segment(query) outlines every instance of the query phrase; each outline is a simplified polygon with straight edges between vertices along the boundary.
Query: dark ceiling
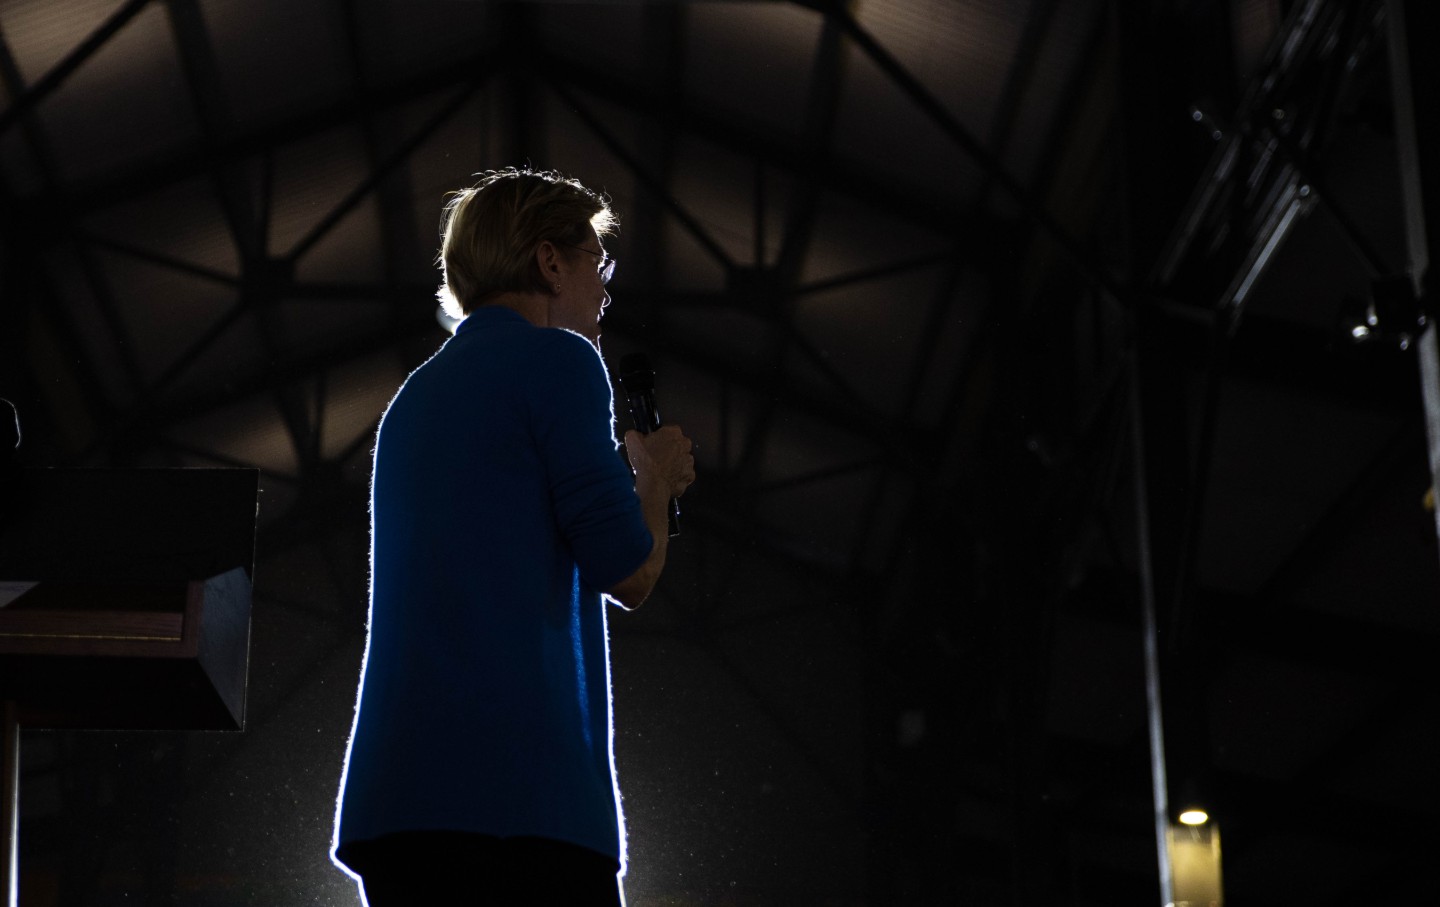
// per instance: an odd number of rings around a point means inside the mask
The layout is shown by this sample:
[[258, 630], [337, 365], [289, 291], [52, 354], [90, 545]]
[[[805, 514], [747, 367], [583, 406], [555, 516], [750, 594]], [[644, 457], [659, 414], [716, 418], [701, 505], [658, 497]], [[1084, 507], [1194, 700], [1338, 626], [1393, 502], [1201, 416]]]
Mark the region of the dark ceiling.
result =
[[[547, 3], [416, 0], [0, 0], [0, 392], [20, 409], [26, 467], [250, 466], [262, 471], [247, 724], [244, 734], [27, 731], [22, 750], [21, 904], [355, 905], [355, 887], [326, 857], [365, 635], [368, 460], [377, 419], [396, 387], [446, 338], [434, 305], [436, 230], [445, 193], [507, 164], [557, 168], [611, 194], [623, 223], [602, 348], [608, 360], [644, 348], [656, 363], [664, 412], [698, 441], [699, 471], [660, 591], [641, 611], [612, 618], [617, 764], [630, 828], [630, 905], [1154, 905], [1159, 893], [1144, 654], [1146, 610], [1154, 614], [1171, 805], [1201, 800], [1222, 830], [1227, 903], [1390, 904], [1424, 899], [1436, 850], [1440, 581], [1411, 293], [1400, 149], [1387, 39], [1397, 6], [1373, 0], [909, 0]], [[1427, 131], [1438, 111], [1420, 89], [1421, 170], [1440, 181]], [[1372, 300], [1380, 317], [1364, 343], [1350, 334]]]

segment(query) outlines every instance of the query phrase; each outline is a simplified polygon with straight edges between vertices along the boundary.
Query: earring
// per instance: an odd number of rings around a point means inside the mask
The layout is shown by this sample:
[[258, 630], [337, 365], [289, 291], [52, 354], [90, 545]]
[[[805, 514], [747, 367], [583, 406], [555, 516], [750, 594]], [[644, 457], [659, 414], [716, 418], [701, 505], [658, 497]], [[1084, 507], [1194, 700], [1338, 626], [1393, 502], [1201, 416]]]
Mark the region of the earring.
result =
[[561, 285], [557, 282], [554, 286], [555, 291], [558, 295], [561, 289]]

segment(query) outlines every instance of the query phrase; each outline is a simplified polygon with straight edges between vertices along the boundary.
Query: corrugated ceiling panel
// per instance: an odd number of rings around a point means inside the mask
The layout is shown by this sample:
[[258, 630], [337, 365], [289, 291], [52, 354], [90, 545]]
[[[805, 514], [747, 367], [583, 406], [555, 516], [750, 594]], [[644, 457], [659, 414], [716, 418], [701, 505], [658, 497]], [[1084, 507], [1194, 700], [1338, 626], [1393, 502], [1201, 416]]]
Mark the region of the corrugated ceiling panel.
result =
[[[585, 115], [598, 121], [601, 130], [619, 146], [620, 152], [613, 151], [585, 119], [576, 113], [571, 104], [552, 92], [545, 92], [540, 98], [545, 133], [544, 146], [548, 154], [544, 159], [536, 157], [529, 162], [533, 167], [555, 170], [609, 196], [620, 219], [620, 234], [606, 242], [607, 250], [618, 257], [632, 254], [630, 241], [633, 236], [636, 196], [640, 191], [635, 173], [621, 155], [640, 160], [644, 178], [661, 181], [660, 175], [654, 172], [653, 154], [644, 144], [641, 118], [631, 111], [576, 91], [573, 95]], [[615, 279], [622, 287], [634, 277], [636, 262], [632, 257], [628, 266], [618, 265]], [[644, 254], [653, 255], [657, 252], [648, 248]], [[506, 161], [523, 165], [526, 161]]]
[[236, 461], [253, 464], [266, 471], [294, 477], [297, 473], [298, 462], [291, 439], [271, 399], [264, 396], [255, 396], [225, 408], [212, 411], [168, 432], [168, 436], [197, 448], [224, 455]]
[[722, 264], [675, 218], [666, 218], [663, 225], [663, 252], [665, 265], [664, 285], [670, 289], [701, 292], [722, 291], [726, 285], [726, 275]]
[[43, 184], [41, 172], [31, 144], [22, 130], [14, 129], [0, 137], [0, 173], [4, 174], [5, 187], [16, 195], [27, 196], [37, 193]]
[[357, 443], [367, 452], [373, 449], [373, 435], [381, 415], [407, 375], [390, 349], [369, 357], [349, 363], [326, 374], [326, 404], [321, 442], [321, 455], [332, 459]]
[[70, 181], [112, 172], [196, 145], [199, 133], [185, 77], [175, 50], [169, 20], [161, 5], [148, 6], [38, 105], [37, 113], [60, 173]]
[[885, 413], [897, 413], [913, 371], [924, 363], [916, 360], [934, 295], [937, 273], [934, 268], [808, 295], [795, 303], [794, 321], [797, 328], [833, 368], [845, 376], [867, 405]]
[[[388, 2], [352, 3], [358, 21], [365, 76], [372, 85], [397, 84], [414, 77], [424, 70], [437, 69], [481, 54], [495, 43], [496, 4], [481, 2], [455, 2], [451, 0], [408, 0], [404, 3]], [[422, 69], [416, 61], [425, 61]]]
[[[428, 281], [433, 277], [438, 285], [439, 274], [431, 265], [431, 256], [438, 252], [441, 211], [448, 193], [472, 184], [476, 173], [498, 164], [484, 152], [494, 103], [490, 92], [481, 91], [476, 93], [411, 154], [403, 169], [403, 178], [409, 182], [416, 233], [421, 243], [415, 262], [401, 264], [406, 269], [412, 267]], [[393, 121], [405, 135], [412, 135], [454, 95], [453, 87], [425, 97], [405, 107]]]
[[965, 269], [958, 286], [950, 293], [938, 326], [938, 334], [930, 339], [935, 345], [920, 386], [913, 418], [925, 425], [947, 430], [954, 428], [942, 422], [950, 415], [945, 408], [953, 395], [959, 391], [958, 380], [968, 364], [968, 355], [982, 326], [982, 320], [992, 293], [980, 273], [974, 269]]
[[349, 192], [362, 183], [371, 172], [360, 131], [352, 125], [335, 129], [283, 148], [275, 156], [271, 212], [267, 248], [272, 256], [286, 256], [307, 237]]
[[853, 201], [836, 193], [829, 193], [822, 197], [814, 224], [814, 234], [801, 277], [801, 284], [816, 283], [945, 252], [950, 246], [948, 238], [915, 226], [893, 215]]
[[[376, 193], [372, 191], [366, 194], [336, 221], [297, 262], [296, 279], [302, 282], [384, 283], [385, 275], [385, 251], [381, 238], [380, 213]], [[332, 204], [338, 199], [331, 197]]]
[[[564, 58], [578, 59], [588, 65], [616, 73], [628, 79], [641, 80], [658, 76], [656, 69], [661, 59], [654, 46], [647, 46], [646, 17], [666, 12], [642, 3], [568, 3], [548, 4], [522, 4], [523, 9], [533, 12], [537, 35], [544, 47]], [[680, 5], [679, 13], [682, 17], [688, 7]]]
[[79, 45], [122, 5], [121, 0], [8, 0], [0, 6], [0, 29], [21, 76], [27, 84], [33, 84]]
[[232, 276], [240, 274], [239, 257], [230, 230], [208, 178], [199, 177], [163, 187], [136, 199], [89, 215], [84, 222], [85, 228], [99, 238], [117, 242]]
[[[663, 323], [668, 331], [703, 350], [715, 362], [727, 363], [737, 374], [750, 375], [762, 373], [772, 360], [778, 333], [770, 320], [757, 314], [743, 312], [729, 306], [708, 306], [669, 304], [663, 314]], [[718, 406], [714, 398], [696, 402], [698, 406]], [[627, 303], [621, 294], [615, 298], [614, 306], [623, 307]]]
[[73, 355], [75, 367], [79, 373], [92, 372], [103, 387], [103, 401], [86, 401], [90, 404], [107, 401], [121, 405], [132, 403], [136, 389], [126, 365], [126, 356], [133, 356], [133, 350], [119, 346], [97, 299], [96, 289], [91, 283], [73, 245], [54, 247], [45, 257], [45, 272], [53, 283], [50, 289], [54, 295], [45, 301], [55, 303], [59, 314], [68, 321], [73, 333], [64, 339], [69, 346], [67, 358]]
[[1005, 83], [1032, 6], [1030, 0], [901, 0], [867, 0], [857, 3], [856, 20], [978, 138], [986, 141], [999, 99], [998, 87]]
[[923, 194], [935, 202], [958, 206], [974, 197], [984, 175], [980, 167], [958, 144], [867, 56], [852, 52], [846, 68], [845, 85], [835, 128], [835, 144], [839, 158], [887, 176], [909, 194]]
[[[703, 228], [707, 236], [722, 249], [736, 264], [747, 267], [755, 264], [755, 160], [700, 139], [682, 138], [676, 144], [674, 173], [671, 182], [671, 192], [681, 205]], [[767, 259], [772, 264], [783, 238], [773, 228], [779, 225], [767, 217], [767, 230], [773, 231], [766, 237]], [[775, 206], [775, 198], [767, 201], [767, 209]]]
[[202, 9], [235, 128], [242, 131], [273, 123], [302, 112], [333, 106], [340, 99], [350, 98], [353, 84], [351, 59], [347, 47], [340, 3], [257, 3], [246, 0], [203, 0]]
[[736, 123], [762, 127], [783, 137], [798, 138], [805, 124], [815, 48], [820, 34], [821, 16], [791, 4], [753, 3], [707, 3], [690, 6], [686, 51], [685, 93], [688, 97], [723, 114]]
[[173, 363], [235, 304], [238, 298], [238, 289], [116, 253], [101, 252], [97, 256], [111, 285], [118, 310], [128, 326], [134, 353], [148, 387], [169, 369]]
[[170, 399], [184, 399], [213, 393], [218, 388], [223, 388], [238, 379], [264, 372], [271, 360], [267, 355], [255, 314], [251, 311], [243, 314], [211, 343], [195, 361], [179, 374], [173, 387], [165, 396]]
[[1070, 112], [1059, 108], [1066, 95], [1075, 86], [1078, 73], [1086, 62], [1082, 56], [1088, 38], [1095, 28], [1099, 17], [1109, 15], [1097, 0], [1072, 1], [1056, 4], [1048, 28], [1032, 62], [1033, 72], [1013, 112], [1014, 124], [1003, 146], [997, 149], [1007, 170], [1027, 187], [1033, 186], [1039, 174], [1034, 170], [1047, 150], [1053, 126]]

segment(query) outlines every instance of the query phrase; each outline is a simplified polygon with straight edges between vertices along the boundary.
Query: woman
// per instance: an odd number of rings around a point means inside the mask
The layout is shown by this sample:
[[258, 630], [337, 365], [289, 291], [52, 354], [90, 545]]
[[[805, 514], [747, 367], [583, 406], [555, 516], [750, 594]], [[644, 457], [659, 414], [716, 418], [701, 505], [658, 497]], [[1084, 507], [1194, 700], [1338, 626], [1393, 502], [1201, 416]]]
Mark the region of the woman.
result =
[[691, 443], [676, 426], [625, 437], [630, 470], [617, 455], [610, 383], [596, 345], [614, 263], [602, 245], [616, 221], [604, 197], [554, 173], [507, 169], [454, 196], [444, 210], [441, 300], [462, 320], [453, 338], [407, 379], [382, 418], [376, 445], [372, 492], [372, 573], [369, 632], [354, 726], [337, 811], [333, 859], [359, 878], [370, 907], [424, 902], [620, 905], [625, 836], [613, 768], [605, 596], [633, 609], [647, 597], [665, 564], [668, 506], [694, 479]]

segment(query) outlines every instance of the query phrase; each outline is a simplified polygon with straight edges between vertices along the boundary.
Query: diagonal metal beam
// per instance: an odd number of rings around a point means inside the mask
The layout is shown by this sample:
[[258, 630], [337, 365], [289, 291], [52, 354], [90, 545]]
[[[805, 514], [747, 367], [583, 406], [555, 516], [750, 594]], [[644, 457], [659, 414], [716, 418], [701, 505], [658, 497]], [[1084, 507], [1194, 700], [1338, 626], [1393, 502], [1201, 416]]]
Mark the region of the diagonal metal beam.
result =
[[331, 229], [393, 173], [409, 160], [410, 156], [448, 121], [458, 113], [484, 83], [484, 77], [477, 77], [464, 86], [410, 136], [375, 165], [370, 174], [341, 199], [314, 227], [289, 250], [285, 257], [288, 262], [293, 264], [329, 233]]
[[[916, 422], [916, 410], [926, 375], [936, 358], [944, 320], [953, 306], [963, 267], [960, 256], [953, 256], [934, 291], [925, 324], [920, 333], [920, 349], [903, 393], [900, 413], [902, 423]], [[856, 539], [853, 556], [856, 563], [860, 562], [866, 549], [879, 541], [874, 536], [879, 530], [878, 514], [883, 503], [889, 477], [883, 473], [876, 478], [862, 506], [865, 515], [859, 525], [873, 529], [859, 533]], [[933, 504], [934, 489], [925, 482], [912, 485], [906, 510], [910, 515], [907, 523], [915, 525], [922, 519], [924, 510]], [[893, 534], [886, 563], [897, 565], [906, 541], [904, 532]]]
[[[626, 267], [626, 284], [636, 284], [649, 290], [657, 290], [663, 285], [665, 254], [667, 247], [664, 212], [671, 197], [678, 131], [673, 121], [662, 117], [642, 117], [639, 124], [638, 156], [659, 185], [666, 187], [664, 194], [640, 191], [632, 202], [634, 231], [627, 226], [633, 248], [650, 250], [651, 254], [641, 255], [638, 263]], [[678, 110], [685, 106], [684, 94], [686, 51], [686, 29], [689, 13], [687, 4], [645, 4], [642, 23], [643, 61], [642, 77], [665, 92], [668, 104]]]
[[[1059, 175], [1061, 162], [1075, 148], [1071, 137], [1082, 127], [1094, 123], [1084, 103], [1086, 95], [1096, 90], [1096, 85], [1107, 59], [1105, 44], [1112, 27], [1112, 12], [1105, 4], [1100, 3], [1083, 41], [1081, 50], [1056, 104], [1057, 114], [1052, 120], [1044, 135], [1037, 164], [1033, 194], [1039, 199], [1050, 199]], [[1093, 128], [1103, 128], [1096, 123]]]
[[249, 309], [244, 300], [235, 303], [190, 344], [153, 382], [150, 389], [151, 398], [157, 397], [176, 380], [239, 321]]
[[1024, 212], [1026, 216], [1054, 240], [1092, 283], [1118, 299], [1124, 299], [1120, 281], [1102, 264], [1093, 257], [1006, 168], [1003, 163], [954, 116], [932, 93], [871, 35], [864, 29], [838, 0], [813, 0], [801, 4], [815, 9], [837, 24], [864, 53], [944, 132], [984, 169], [990, 173], [994, 181]]
[[822, 25], [811, 74], [800, 140], [801, 153], [811, 162], [809, 167], [799, 173], [797, 198], [793, 201], [779, 254], [774, 268], [787, 291], [797, 283], [813, 236], [819, 201], [827, 182], [826, 177], [834, 153], [833, 144], [835, 127], [841, 103], [847, 51], [830, 19], [825, 19]]
[[[1082, 93], [1089, 90], [1101, 61], [1100, 47], [1109, 28], [1111, 12], [1102, 5], [1096, 15], [1085, 44], [1058, 108], [1062, 112], [1048, 132], [1039, 160], [1036, 196], [1047, 197], [1066, 144], [1065, 138], [1081, 121], [1083, 108], [1079, 101]], [[954, 438], [974, 433], [973, 422], [961, 418], [990, 357], [982, 353], [971, 353], [964, 358], [943, 407], [942, 423], [954, 426]], [[1012, 319], [1019, 300], [999, 298], [990, 301], [976, 322], [975, 334], [970, 343], [970, 349], [983, 351], [992, 346], [991, 339]], [[908, 521], [911, 525], [923, 525], [935, 503], [935, 495], [929, 491], [912, 495]], [[971, 217], [983, 220], [984, 205], [993, 182], [991, 177], [985, 183], [986, 191], [977, 198]], [[904, 536], [894, 540], [886, 562], [894, 565], [903, 552]], [[951, 301], [937, 295], [931, 309], [932, 319], [937, 317]], [[1008, 281], [1014, 279], [1012, 274], [1001, 275]], [[957, 258], [953, 266], [958, 267], [962, 260]]]
[[[1017, 56], [1007, 80], [992, 128], [991, 144], [999, 153], [1013, 128], [1020, 102], [1034, 74], [1039, 52], [1053, 20], [1057, 5], [1053, 0], [1042, 0], [1030, 14]], [[923, 378], [933, 359], [941, 321], [953, 304], [953, 296], [968, 258], [958, 250], [915, 260], [916, 267], [943, 264], [947, 266], [931, 304], [925, 332], [927, 352], [917, 358], [905, 398], [904, 419], [911, 422]], [[1091, 84], [1090, 73], [1098, 59], [1099, 37], [1104, 34], [1109, 12], [1102, 9], [1096, 17], [1077, 64], [1083, 76], [1070, 79], [1058, 109], [1065, 112], [1078, 110], [1076, 96]], [[1052, 129], [1040, 158], [1041, 187], [1047, 187], [1055, 169], [1066, 125], [1079, 114], [1066, 112]], [[933, 503], [933, 493], [917, 488], [907, 509], [911, 525], [921, 525]], [[961, 391], [973, 380], [976, 358], [971, 356], [966, 361], [952, 397], [952, 404], [964, 398]], [[975, 216], [982, 216], [993, 185], [993, 175], [987, 171], [987, 177], [973, 206]], [[883, 488], [878, 482], [867, 504], [868, 523], [873, 523], [873, 515], [878, 507]], [[886, 562], [893, 564], [900, 555], [903, 537], [895, 541]], [[987, 314], [978, 319], [982, 325], [993, 321]], [[1041, 188], [1036, 194], [1043, 198], [1047, 193]]]
[[[384, 149], [391, 143], [389, 136], [401, 123], [401, 118], [391, 113], [374, 110], [365, 101], [373, 88], [373, 79], [367, 66], [362, 33], [363, 20], [360, 0], [343, 0], [341, 9], [345, 24], [346, 42], [352, 78], [352, 89], [371, 170], [379, 170], [385, 163]], [[406, 270], [401, 264], [414, 250], [423, 246], [416, 229], [413, 193], [407, 170], [381, 182], [376, 189], [376, 199], [379, 212], [384, 274], [387, 282], [396, 282]]]
[[[655, 86], [627, 80], [610, 70], [589, 67], [572, 58], [550, 58], [546, 68], [568, 84], [583, 85], [589, 95], [646, 118], [664, 120], [680, 133], [693, 135], [743, 157], [752, 158], [792, 177], [800, 177], [814, 170], [809, 150], [793, 139], [718, 115], [712, 110], [694, 104], [677, 107]], [[852, 164], [838, 158], [832, 159], [822, 177], [825, 190], [944, 236], [953, 236], [984, 248], [984, 239], [1009, 229], [1013, 224], [985, 212], [970, 220], [956, 219], [954, 205], [944, 198], [937, 198], [928, 185], [907, 185], [892, 179], [878, 179], [873, 168]], [[978, 253], [972, 259], [984, 265], [990, 258]]]
[[[1080, 121], [1079, 95], [1092, 86], [1094, 71], [1100, 63], [1099, 48], [1109, 26], [1110, 12], [1102, 7], [1097, 14], [1077, 67], [1076, 78], [1068, 79], [1066, 92], [1057, 108], [1064, 112], [1048, 133], [1040, 160], [1037, 195], [1045, 198], [1066, 144], [1065, 137]], [[976, 353], [963, 357], [943, 410], [943, 423], [955, 426], [959, 433], [964, 431], [960, 417], [979, 374], [985, 367], [986, 358]], [[989, 346], [989, 340], [1012, 315], [1003, 314], [1018, 305], [1014, 299], [992, 299], [976, 321], [978, 329], [971, 341], [971, 350], [982, 350]], [[923, 525], [935, 503], [932, 492], [916, 492], [909, 507], [909, 524]], [[930, 309], [930, 324], [935, 324], [951, 304], [942, 285]], [[976, 200], [971, 217], [983, 217], [986, 194], [992, 186], [992, 179], [987, 179], [985, 192]], [[960, 260], [957, 255], [945, 284], [951, 285], [959, 277]], [[903, 538], [897, 538], [887, 563], [893, 563], [900, 557]], [[1038, 30], [1045, 17], [1054, 12], [1048, 9], [1036, 14], [1031, 24]], [[906, 398], [913, 401], [917, 387], [912, 386], [912, 393]], [[1002, 122], [997, 122], [996, 131], [1002, 130]], [[1028, 40], [1041, 40], [1033, 34]], [[1002, 311], [1001, 317], [996, 317], [995, 310]], [[917, 369], [916, 377], [923, 373]]]
[[[60, 181], [48, 139], [32, 110], [26, 109], [18, 114], [25, 140], [40, 173], [42, 190], [33, 211], [24, 210], [28, 206], [16, 205], [8, 212], [15, 225], [28, 224], [29, 231], [41, 224], [54, 234], [44, 237], [48, 240], [67, 236], [68, 225], [58, 220], [55, 211], [66, 210], [66, 206], [56, 200], [61, 199]], [[81, 273], [93, 295], [102, 319], [115, 341], [115, 353], [122, 371], [133, 387], [138, 389], [141, 384], [139, 367], [133, 351], [134, 347], [104, 273], [92, 252], [81, 243], [75, 242], [74, 251]], [[13, 97], [22, 94], [23, 80], [4, 35], [0, 31], [0, 82]], [[66, 332], [65, 342], [73, 343], [77, 350], [77, 359], [88, 360], [89, 356], [73, 332]], [[31, 249], [31, 256], [44, 251], [43, 245], [28, 237], [22, 243]], [[93, 399], [106, 402], [114, 397], [110, 388], [105, 388]], [[59, 295], [52, 283], [47, 292], [53, 297]], [[82, 367], [81, 374], [94, 371]]]
[[[804, 156], [812, 164], [798, 175], [798, 184], [776, 262], [765, 273], [773, 294], [768, 302], [774, 309], [765, 313], [780, 328], [771, 351], [770, 375], [773, 382], [781, 385], [790, 357], [798, 351], [821, 369], [848, 398], [861, 399], [840, 373], [802, 337], [794, 322], [795, 305], [792, 291], [799, 279], [814, 234], [815, 222], [833, 151], [833, 134], [840, 103], [845, 63], [845, 48], [836, 27], [827, 19], [822, 24], [811, 74], [800, 144]], [[778, 407], [775, 398], [764, 399], [740, 453], [737, 471], [740, 476], [758, 478], [769, 445], [770, 431]]]
[[129, 243], [82, 230], [76, 234], [77, 240], [108, 251], [157, 266], [231, 287], [238, 287], [241, 281], [235, 276], [163, 253], [141, 248]]
[[83, 41], [38, 80], [22, 92], [12, 92], [13, 101], [4, 111], [0, 111], [0, 136], [18, 123], [45, 98], [61, 86], [67, 78], [104, 46], [107, 42], [147, 6], [150, 0], [128, 0]]
[[[570, 88], [563, 80], [547, 74], [550, 87], [611, 153], [626, 166], [642, 187], [662, 202], [668, 213], [678, 221], [698, 244], [728, 273], [734, 270], [736, 264], [726, 251], [712, 238], [700, 222], [674, 198], [661, 178], [649, 171], [636, 155], [626, 147]], [[551, 67], [543, 67], [548, 74]]]
[[952, 251], [945, 251], [874, 266], [799, 285], [794, 288], [792, 295], [796, 297], [806, 296], [886, 278], [944, 264], [964, 261], [966, 257], [962, 254]]
[[[408, 337], [443, 337], [431, 311], [415, 310], [399, 325], [378, 325], [373, 331], [300, 354], [277, 358], [247, 375], [236, 375], [224, 386], [183, 399], [163, 403], [132, 414], [119, 428], [132, 438], [160, 432], [200, 415], [308, 378], [321, 371], [391, 348]], [[687, 364], [761, 396], [777, 395], [782, 404], [872, 443], [899, 469], [911, 469], [909, 451], [895, 440], [902, 434], [911, 438], [928, 438], [931, 432], [920, 426], [901, 426], [883, 418], [869, 418], [850, 401], [789, 386], [774, 386], [767, 374], [737, 374], [735, 363], [702, 341], [665, 336], [644, 317], [625, 314], [624, 309], [607, 312], [606, 329], [683, 358]], [[417, 293], [429, 293], [428, 288], [403, 288], [395, 291], [413, 300]], [[662, 297], [654, 295], [652, 304], [659, 305]], [[674, 302], [668, 293], [662, 300]], [[643, 301], [634, 308], [645, 310]]]
[[[1037, 0], [1030, 7], [1016, 53], [999, 94], [989, 136], [989, 145], [997, 155], [1003, 154], [1018, 121], [1027, 94], [1034, 80], [1040, 58], [1040, 51], [1049, 35], [1059, 4], [1058, 0]], [[982, 186], [977, 207], [983, 206], [993, 185], [993, 174], [987, 171], [987, 178]]]
[[[113, 173], [79, 179], [71, 186], [66, 197], [66, 210], [77, 220], [86, 215], [153, 194], [162, 188], [208, 173], [220, 163], [243, 161], [281, 146], [299, 142], [354, 122], [355, 111], [346, 105], [324, 104], [246, 133], [230, 136], [212, 148], [196, 147], [165, 156], [155, 156]], [[472, 57], [419, 74], [396, 85], [376, 87], [365, 101], [370, 108], [379, 110], [403, 107], [437, 92], [487, 78], [501, 66], [504, 58], [487, 46]], [[44, 198], [22, 197], [19, 204], [44, 210]]]
[[[260, 244], [263, 228], [258, 224], [238, 161], [218, 159], [208, 173], [222, 207], [245, 274], [239, 304], [220, 319], [163, 376], [172, 381], [199, 351], [223, 334], [246, 307], [254, 309], [262, 347], [267, 359], [277, 359], [284, 340], [272, 306], [281, 283], [266, 278], [274, 271]], [[186, 76], [194, 112], [200, 124], [203, 148], [215, 148], [231, 133], [231, 116], [207, 26], [197, 0], [166, 0], [173, 36]], [[318, 430], [296, 388], [278, 385], [271, 393], [304, 476], [312, 467], [313, 434]], [[143, 409], [164, 386], [157, 384], [140, 404]]]
[[[199, 123], [203, 149], [219, 148], [232, 132], [230, 108], [208, 30], [197, 0], [166, 0], [172, 35], [186, 80], [192, 111]], [[240, 162], [217, 158], [207, 174], [225, 215], [240, 260], [246, 268], [262, 256], [255, 217], [240, 168]]]
[[[281, 122], [231, 138], [210, 149], [193, 149], [163, 158], [154, 158], [112, 174], [80, 180], [66, 197], [64, 205], [76, 218], [153, 193], [161, 188], [208, 172], [221, 160], [241, 161], [353, 122], [355, 112], [343, 106], [327, 105], [297, 114]], [[584, 85], [587, 94], [647, 118], [665, 122], [678, 133], [693, 135], [792, 175], [806, 173], [812, 164], [800, 146], [782, 137], [693, 106], [674, 107], [664, 91], [652, 84], [632, 82], [610, 70], [589, 67], [572, 58], [546, 58], [545, 73], [570, 85]], [[987, 214], [957, 222], [954, 208], [919, 185], [909, 186], [878, 178], [872, 169], [834, 160], [824, 181], [825, 189], [946, 237], [955, 237], [963, 247], [977, 250], [970, 257], [983, 267], [993, 260], [982, 252], [987, 248], [986, 238], [1005, 233], [1012, 225]], [[421, 74], [394, 85], [376, 85], [365, 102], [375, 111], [401, 107], [439, 91], [493, 75], [505, 66], [505, 55], [487, 46], [474, 57]], [[17, 216], [38, 217], [54, 208], [46, 199], [21, 196], [16, 205]]]

